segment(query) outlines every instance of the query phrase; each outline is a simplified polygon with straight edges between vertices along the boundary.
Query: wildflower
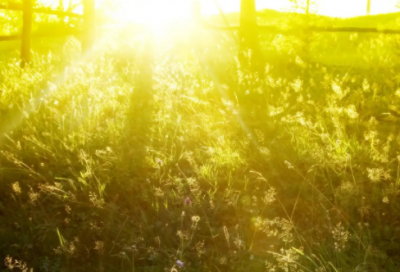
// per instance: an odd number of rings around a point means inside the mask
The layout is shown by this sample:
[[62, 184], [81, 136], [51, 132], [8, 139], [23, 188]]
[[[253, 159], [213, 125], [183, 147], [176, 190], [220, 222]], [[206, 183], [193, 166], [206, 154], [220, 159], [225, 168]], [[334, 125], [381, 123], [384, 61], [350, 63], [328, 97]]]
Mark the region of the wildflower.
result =
[[176, 264], [181, 268], [183, 268], [184, 264], [182, 261], [178, 260], [177, 259]]
[[16, 183], [15, 181], [12, 185], [12, 188], [16, 195], [22, 194], [21, 193], [22, 191], [18, 181]]
[[383, 203], [388, 204], [389, 204], [389, 199], [386, 195], [382, 200]]
[[164, 195], [164, 193], [161, 188], [155, 188], [155, 193], [153, 194], [157, 197], [163, 197]]
[[294, 169], [293, 165], [288, 161], [286, 159], [284, 163], [286, 164], [286, 165], [288, 169]]
[[342, 225], [341, 227], [341, 223], [338, 223], [332, 232], [334, 240], [335, 240], [335, 249], [339, 251], [341, 251], [346, 248], [346, 246], [350, 236], [350, 234]]
[[161, 159], [157, 158], [156, 161], [156, 163], [160, 165], [161, 166], [163, 166], [163, 161]]
[[368, 176], [368, 178], [372, 181], [370, 182], [376, 183], [381, 182], [381, 180], [384, 175], [384, 169], [382, 168], [371, 168], [373, 169], [367, 168]]
[[185, 204], [187, 205], [191, 205], [192, 202], [191, 201], [189, 197], [188, 196], [185, 200]]
[[104, 248], [104, 242], [102, 241], [97, 241], [96, 240], [94, 249], [100, 252], [102, 252]]

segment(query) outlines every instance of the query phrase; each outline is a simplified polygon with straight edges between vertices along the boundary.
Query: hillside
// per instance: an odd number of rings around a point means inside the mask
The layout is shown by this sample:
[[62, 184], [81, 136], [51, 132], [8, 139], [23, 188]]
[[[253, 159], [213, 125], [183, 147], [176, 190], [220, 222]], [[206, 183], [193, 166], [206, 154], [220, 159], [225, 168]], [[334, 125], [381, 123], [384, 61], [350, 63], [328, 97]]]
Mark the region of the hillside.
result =
[[[293, 53], [302, 55], [310, 61], [330, 66], [349, 67], [360, 69], [370, 68], [376, 66], [376, 62], [385, 63], [381, 60], [395, 58], [399, 50], [398, 35], [379, 35], [375, 33], [362, 33], [346, 32], [342, 33], [328, 32], [321, 32], [305, 33], [302, 31], [293, 31], [288, 35], [282, 35], [261, 30], [260, 35], [266, 58], [277, 63], [286, 63], [284, 61], [293, 57]], [[351, 18], [335, 18], [317, 15], [311, 15], [308, 19], [308, 24], [321, 27], [353, 27], [376, 28], [384, 28], [393, 29], [397, 28], [397, 21], [400, 16], [400, 13], [391, 13], [371, 16], [363, 16]], [[279, 29], [295, 30], [305, 25], [308, 17], [304, 14], [287, 12], [282, 12], [267, 9], [259, 12], [259, 25], [275, 26]], [[226, 26], [225, 22], [220, 15], [206, 17], [206, 22], [212, 25]], [[230, 26], [239, 26], [239, 13], [229, 13], [225, 14]], [[312, 50], [312, 54], [304, 53]], [[364, 52], [370, 52], [367, 56]], [[278, 53], [276, 48], [280, 48]]]
[[[383, 14], [367, 16], [361, 16], [349, 18], [335, 18], [326, 16], [311, 14], [309, 20], [312, 24], [328, 26], [347, 27], [357, 27], [374, 28], [388, 26], [395, 26], [396, 22], [400, 17], [400, 12], [395, 13]], [[259, 21], [260, 25], [276, 25], [287, 24], [291, 22], [305, 22], [307, 17], [304, 13], [282, 12], [269, 9], [265, 9], [258, 12]], [[226, 13], [225, 16], [231, 25], [239, 25], [239, 15], [238, 11], [233, 13]], [[208, 16], [206, 19], [216, 23], [224, 23], [220, 15]]]
[[[203, 30], [192, 24], [157, 29], [119, 26], [102, 33], [92, 50], [82, 51], [81, 41], [72, 36], [60, 39], [35, 39], [32, 48], [32, 63], [23, 68], [18, 64], [19, 43], [6, 43], [12, 50], [0, 50], [0, 262], [0, 271], [69, 272], [211, 272], [400, 272], [400, 59], [395, 53], [397, 37], [392, 35], [341, 33], [260, 33], [260, 41], [266, 64], [255, 72], [250, 69], [245, 60], [239, 60], [236, 32]], [[312, 15], [312, 22], [321, 25], [371, 26], [394, 23], [396, 15], [338, 19]], [[305, 21], [305, 15], [263, 10], [259, 20], [282, 27], [293, 27]], [[231, 13], [226, 16], [234, 26], [239, 14]], [[212, 23], [222, 23], [221, 18], [214, 15]], [[42, 23], [50, 25], [43, 17]]]
[[400, 17], [400, 12], [396, 12], [398, 13], [392, 13], [376, 15], [368, 16], [363, 16], [350, 18], [342, 19], [337, 20], [336, 22], [338, 26], [345, 26], [375, 28], [384, 27], [388, 26], [389, 27], [396, 27], [396, 23], [398, 25]]

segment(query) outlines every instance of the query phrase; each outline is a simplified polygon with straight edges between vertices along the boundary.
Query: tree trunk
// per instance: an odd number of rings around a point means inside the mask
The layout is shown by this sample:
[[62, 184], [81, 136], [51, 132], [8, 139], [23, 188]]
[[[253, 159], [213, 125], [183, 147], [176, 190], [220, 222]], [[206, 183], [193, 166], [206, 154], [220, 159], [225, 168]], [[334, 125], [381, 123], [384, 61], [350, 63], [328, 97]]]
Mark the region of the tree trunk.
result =
[[240, 21], [239, 40], [240, 38], [239, 58], [242, 68], [248, 69], [254, 71], [259, 71], [262, 67], [262, 56], [260, 48], [258, 27], [257, 22], [257, 16], [256, 9], [255, 0], [241, 0], [240, 17]]
[[372, 0], [367, 0], [367, 15], [370, 15], [371, 1]]
[[26, 64], [30, 62], [31, 60], [31, 56], [30, 51], [31, 43], [32, 21], [33, 4], [33, 0], [24, 0], [23, 3], [23, 24], [22, 31], [21, 52], [21, 67], [24, 68]]

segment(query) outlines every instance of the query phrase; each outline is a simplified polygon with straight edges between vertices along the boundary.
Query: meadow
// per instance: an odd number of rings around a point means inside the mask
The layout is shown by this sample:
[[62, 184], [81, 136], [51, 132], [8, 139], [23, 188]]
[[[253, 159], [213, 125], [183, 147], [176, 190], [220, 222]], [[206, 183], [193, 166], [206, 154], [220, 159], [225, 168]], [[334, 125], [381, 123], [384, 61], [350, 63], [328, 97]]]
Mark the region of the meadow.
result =
[[[94, 49], [82, 55], [79, 42], [75, 37], [35, 40], [33, 46], [33, 64], [25, 69], [19, 68], [18, 43], [1, 43], [0, 57], [0, 258], [4, 259], [3, 271], [222, 271], [345, 272], [400, 271], [400, 216], [399, 212], [400, 174], [400, 79], [399, 38], [394, 35], [367, 34], [301, 33], [297, 35], [261, 34], [265, 65], [262, 74], [244, 70], [237, 58], [236, 33], [175, 26], [158, 32], [126, 26], [103, 32]], [[346, 25], [396, 26], [397, 15], [341, 20], [314, 18], [314, 23]], [[291, 26], [299, 23], [299, 16], [278, 13], [274, 24]], [[235, 17], [233, 13], [229, 19], [234, 25]]]

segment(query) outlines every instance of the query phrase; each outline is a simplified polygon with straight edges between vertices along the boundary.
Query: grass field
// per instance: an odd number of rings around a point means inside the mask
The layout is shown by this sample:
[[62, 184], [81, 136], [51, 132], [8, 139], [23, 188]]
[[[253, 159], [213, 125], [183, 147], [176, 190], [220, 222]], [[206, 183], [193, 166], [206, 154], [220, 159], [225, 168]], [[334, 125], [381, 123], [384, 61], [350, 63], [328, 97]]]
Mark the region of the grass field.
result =
[[[127, 27], [104, 32], [93, 50], [82, 55], [77, 38], [35, 40], [33, 47], [33, 65], [22, 71], [18, 66], [18, 43], [0, 43], [0, 255], [5, 264], [0, 271], [192, 271], [269, 271], [302, 272], [400, 271], [400, 216], [399, 212], [400, 174], [400, 80], [398, 37], [370, 34], [261, 35], [266, 64], [264, 74], [255, 74], [242, 69], [237, 60], [236, 34], [181, 27], [167, 29], [153, 34]], [[397, 15], [370, 17], [368, 28], [380, 24], [394, 26]], [[336, 20], [337, 25], [367, 26], [366, 18]], [[288, 15], [276, 14], [276, 24], [283, 25]], [[228, 16], [233, 24], [235, 14]]]

